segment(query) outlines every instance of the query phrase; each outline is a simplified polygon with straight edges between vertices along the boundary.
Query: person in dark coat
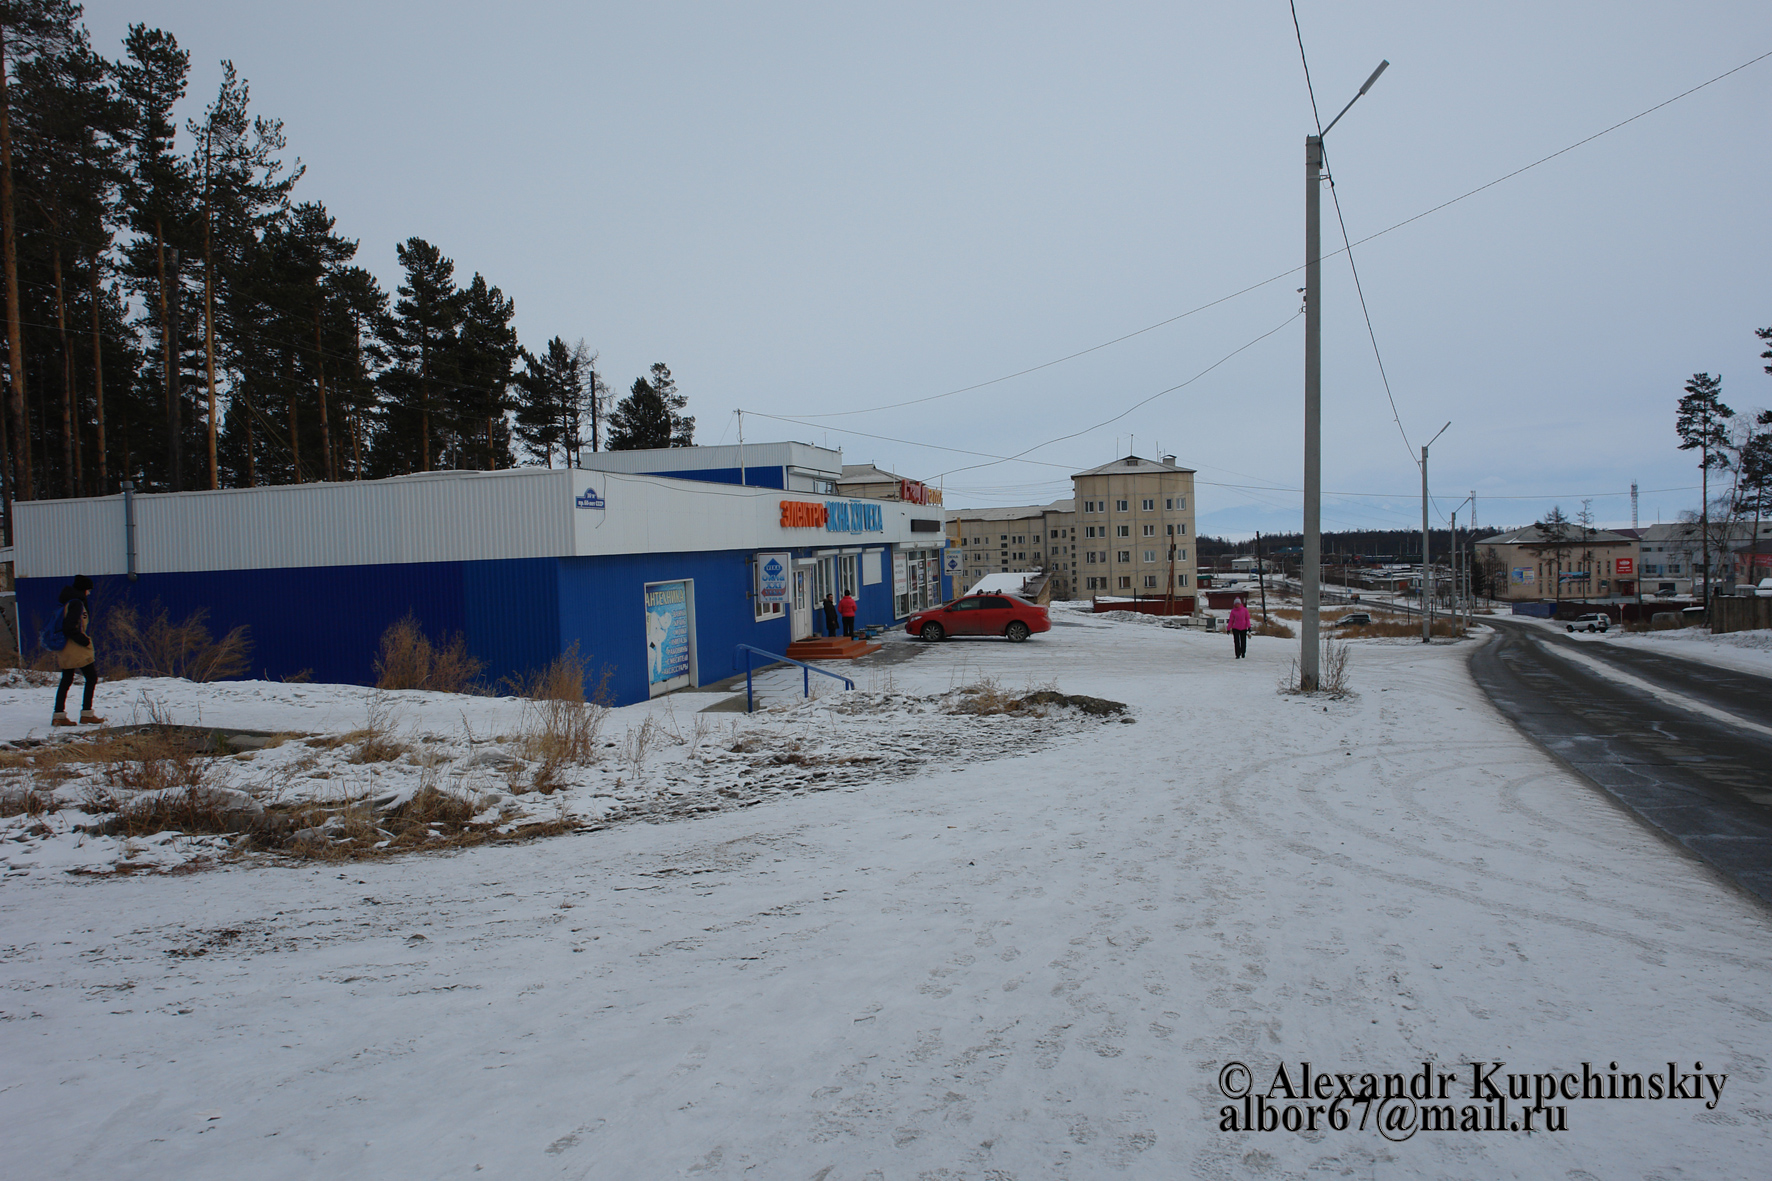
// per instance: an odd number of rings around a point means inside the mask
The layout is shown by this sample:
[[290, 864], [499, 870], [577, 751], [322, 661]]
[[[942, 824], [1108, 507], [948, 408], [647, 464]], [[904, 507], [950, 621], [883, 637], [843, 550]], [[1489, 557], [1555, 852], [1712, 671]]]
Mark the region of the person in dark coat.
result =
[[76, 672], [84, 678], [83, 705], [79, 724], [103, 724], [105, 720], [93, 712], [93, 701], [96, 684], [95, 649], [90, 634], [90, 615], [87, 599], [94, 585], [89, 576], [79, 575], [58, 595], [63, 609], [62, 631], [67, 640], [64, 647], [56, 653], [57, 663], [62, 672], [55, 699], [52, 726], [72, 726], [76, 724], [66, 715], [66, 700]]
[[822, 605], [824, 620], [825, 634], [829, 637], [836, 637], [838, 630], [838, 608], [832, 596], [827, 594]]

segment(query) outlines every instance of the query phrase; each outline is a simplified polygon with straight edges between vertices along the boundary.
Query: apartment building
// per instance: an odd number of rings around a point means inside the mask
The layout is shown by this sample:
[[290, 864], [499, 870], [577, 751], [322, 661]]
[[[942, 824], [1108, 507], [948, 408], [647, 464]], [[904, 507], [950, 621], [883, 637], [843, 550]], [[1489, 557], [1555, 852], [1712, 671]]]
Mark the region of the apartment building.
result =
[[1194, 470], [1176, 466], [1175, 456], [1163, 456], [1159, 462], [1131, 455], [1073, 475], [1078, 561], [1076, 568], [1081, 595], [1156, 595], [1192, 592], [1195, 586], [1195, 535]]
[[981, 575], [1003, 572], [1048, 572], [1051, 576], [1052, 598], [1071, 599], [1075, 589], [1075, 517], [1070, 500], [1059, 500], [1049, 505], [953, 511], [948, 514], [949, 544], [960, 552], [960, 572], [956, 580], [956, 593], [974, 584]]
[[941, 505], [942, 492], [916, 480], [901, 476], [871, 464], [850, 465], [845, 463], [841, 468], [841, 477], [836, 483], [836, 491], [839, 496], [905, 502], [928, 505]]

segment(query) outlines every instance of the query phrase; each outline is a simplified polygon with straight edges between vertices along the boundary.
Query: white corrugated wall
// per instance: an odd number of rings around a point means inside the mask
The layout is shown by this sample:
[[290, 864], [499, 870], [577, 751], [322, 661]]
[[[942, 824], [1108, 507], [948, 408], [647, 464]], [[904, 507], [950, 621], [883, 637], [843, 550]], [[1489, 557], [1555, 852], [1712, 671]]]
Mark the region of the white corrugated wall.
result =
[[[573, 553], [572, 474], [564, 470], [520, 470], [494, 473], [438, 473], [380, 481], [279, 486], [250, 489], [135, 496], [137, 571], [142, 573], [450, 561], [562, 556]], [[127, 573], [123, 497], [15, 503], [15, 575], [25, 578]]]

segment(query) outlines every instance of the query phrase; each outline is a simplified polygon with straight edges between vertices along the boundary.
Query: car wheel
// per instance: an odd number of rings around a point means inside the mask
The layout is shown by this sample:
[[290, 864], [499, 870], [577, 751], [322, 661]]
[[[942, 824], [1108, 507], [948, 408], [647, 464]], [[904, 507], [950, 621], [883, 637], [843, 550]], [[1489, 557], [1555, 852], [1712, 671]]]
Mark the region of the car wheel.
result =
[[1020, 621], [1012, 621], [1006, 628], [1005, 635], [1008, 640], [1015, 643], [1024, 642], [1031, 634], [1028, 625]]
[[945, 630], [939, 623], [931, 622], [926, 622], [922, 627], [919, 634], [923, 640], [931, 642], [939, 642], [945, 638]]
[[1575, 629], [1572, 624], [1566, 626], [1566, 630], [1570, 633], [1574, 633]]

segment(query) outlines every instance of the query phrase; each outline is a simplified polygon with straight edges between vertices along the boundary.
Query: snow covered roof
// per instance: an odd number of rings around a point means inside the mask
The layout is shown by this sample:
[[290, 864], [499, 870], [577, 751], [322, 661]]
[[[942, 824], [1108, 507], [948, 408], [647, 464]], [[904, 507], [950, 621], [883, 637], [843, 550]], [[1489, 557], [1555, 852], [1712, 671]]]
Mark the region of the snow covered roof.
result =
[[[1551, 541], [1550, 534], [1535, 524], [1482, 539], [1478, 544], [1485, 545], [1506, 545], [1510, 544], [1531, 545], [1546, 544]], [[1570, 523], [1562, 540], [1567, 543], [1616, 544], [1637, 540], [1609, 530], [1595, 529], [1584, 536], [1580, 524]]]
[[897, 482], [908, 478], [880, 468], [872, 464], [843, 464], [840, 482]]
[[969, 589], [968, 594], [987, 593], [1010, 594], [1021, 595], [1027, 582], [1039, 576], [1038, 572], [1001, 572], [985, 575]]
[[1073, 474], [1073, 479], [1086, 476], [1122, 474], [1177, 472], [1193, 474], [1195, 469], [1177, 466], [1171, 462], [1167, 463], [1156, 462], [1133, 456], [1127, 456], [1095, 468]]
[[947, 520], [1005, 521], [1038, 518], [1049, 512], [1071, 513], [1075, 511], [1075, 499], [1065, 498], [1044, 506], [1024, 506], [978, 509], [960, 509], [946, 510]]

